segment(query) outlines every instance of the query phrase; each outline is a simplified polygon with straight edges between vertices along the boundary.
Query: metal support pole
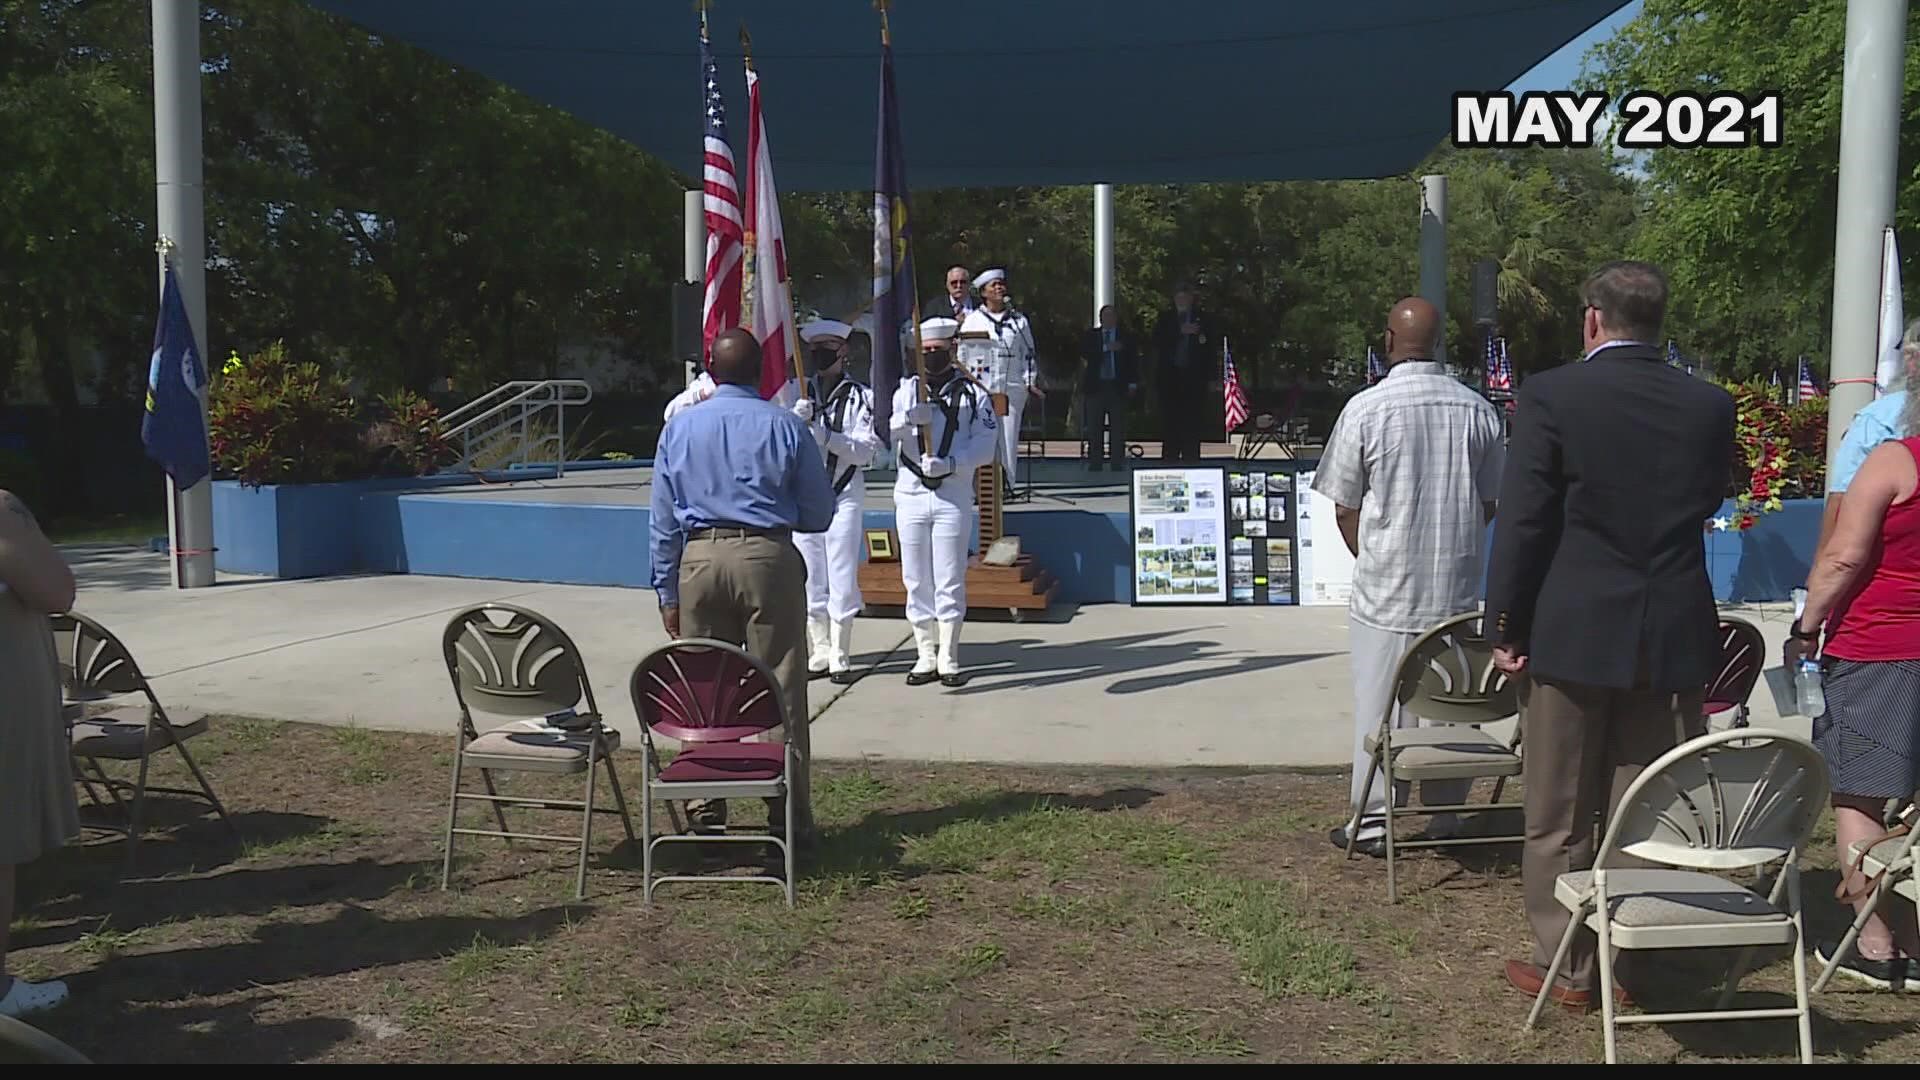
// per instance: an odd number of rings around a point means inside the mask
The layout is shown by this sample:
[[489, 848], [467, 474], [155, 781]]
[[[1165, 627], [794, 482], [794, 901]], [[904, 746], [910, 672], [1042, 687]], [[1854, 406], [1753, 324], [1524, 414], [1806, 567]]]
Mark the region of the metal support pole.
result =
[[1093, 251], [1093, 325], [1098, 327], [1100, 309], [1114, 302], [1114, 281], [1115, 277], [1113, 195], [1111, 184], [1099, 183], [1094, 186], [1093, 216], [1094, 224]]
[[[683, 197], [684, 203], [683, 281], [699, 285], [704, 280], [705, 246], [704, 189], [684, 191]], [[685, 385], [691, 385], [697, 377], [698, 365], [693, 361], [685, 361]]]
[[[151, 9], [155, 109], [156, 229], [159, 236], [172, 240], [176, 278], [191, 322], [196, 351], [209, 369], [214, 367], [207, 355], [201, 83], [199, 28], [200, 6], [197, 0], [152, 0]], [[211, 477], [181, 492], [169, 477], [166, 483], [173, 582], [176, 588], [206, 587], [215, 584], [214, 536]], [[165, 256], [159, 261], [160, 295], [164, 290]], [[206, 402], [203, 390], [200, 404], [205, 425]]]
[[1447, 263], [1446, 223], [1447, 203], [1447, 178], [1443, 175], [1425, 175], [1421, 179], [1422, 197], [1420, 215], [1420, 295], [1434, 305], [1440, 313], [1440, 329], [1434, 360], [1446, 364], [1446, 285]]
[[1855, 413], [1874, 399], [1883, 230], [1893, 223], [1908, 0], [1849, 0], [1847, 7], [1831, 336], [1828, 436], [1828, 465]]

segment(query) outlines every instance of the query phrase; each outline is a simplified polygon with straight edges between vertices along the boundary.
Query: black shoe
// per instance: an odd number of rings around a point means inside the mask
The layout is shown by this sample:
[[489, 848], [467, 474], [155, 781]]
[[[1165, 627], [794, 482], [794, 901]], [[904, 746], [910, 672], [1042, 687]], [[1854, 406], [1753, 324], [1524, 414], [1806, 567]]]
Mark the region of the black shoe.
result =
[[965, 685], [966, 679], [965, 675], [961, 673], [953, 673], [939, 677], [941, 682], [945, 687], [960, 687]]
[[[1353, 852], [1376, 858], [1384, 858], [1386, 853], [1385, 841], [1382, 837], [1373, 839], [1360, 841], [1353, 845]], [[1348, 834], [1345, 826], [1332, 828], [1329, 833], [1329, 842], [1344, 853], [1348, 845]]]
[[[1835, 971], [1835, 975], [1843, 975], [1877, 990], [1900, 992], [1913, 992], [1920, 989], [1920, 985], [1916, 985], [1912, 959], [1898, 957], [1882, 960], [1873, 960], [1862, 957], [1856, 948], [1851, 949]], [[1816, 958], [1824, 965], [1830, 964], [1838, 948], [1839, 940], [1821, 941], [1815, 949]]]
[[829, 673], [830, 682], [836, 685], [850, 685], [856, 681], [858, 676], [851, 668], [849, 670]]
[[906, 683], [910, 686], [920, 686], [936, 681], [939, 677], [937, 671], [919, 672], [910, 671], [906, 677]]

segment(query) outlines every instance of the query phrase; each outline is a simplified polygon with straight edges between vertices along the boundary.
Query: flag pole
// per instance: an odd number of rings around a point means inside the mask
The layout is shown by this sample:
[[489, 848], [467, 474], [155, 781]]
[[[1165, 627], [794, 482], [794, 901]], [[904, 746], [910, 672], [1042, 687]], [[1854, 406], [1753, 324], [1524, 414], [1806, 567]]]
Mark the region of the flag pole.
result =
[[[186, 549], [181, 528], [180, 490], [172, 475], [162, 474], [166, 492], [167, 529], [170, 579], [175, 589], [187, 588], [186, 575], [181, 552]], [[170, 237], [162, 236], [154, 245], [161, 257], [163, 282], [168, 274], [173, 271], [175, 243]], [[148, 401], [152, 399], [152, 389], [148, 389]]]
[[[917, 278], [911, 282], [913, 293], [910, 315], [914, 360], [917, 375], [918, 401], [923, 404], [929, 403], [931, 399], [924, 359], [923, 342], [918, 300], [918, 285]], [[880, 16], [881, 41], [884, 49], [891, 50], [891, 40], [889, 14], [890, 0], [873, 0]], [[931, 436], [927, 428], [923, 426], [918, 429], [923, 458], [931, 455]], [[907, 238], [910, 255], [911, 236]], [[952, 362], [957, 363], [957, 356]]]
[[[804, 369], [804, 359], [799, 352], [795, 314], [789, 282], [777, 279], [776, 284], [784, 301], [784, 334], [794, 370], [800, 400], [808, 400], [810, 396]], [[750, 74], [757, 74], [752, 55], [750, 34], [743, 19], [739, 34], [745, 68]], [[758, 161], [758, 154], [753, 154], [754, 159]], [[780, 268], [776, 264], [776, 274]]]

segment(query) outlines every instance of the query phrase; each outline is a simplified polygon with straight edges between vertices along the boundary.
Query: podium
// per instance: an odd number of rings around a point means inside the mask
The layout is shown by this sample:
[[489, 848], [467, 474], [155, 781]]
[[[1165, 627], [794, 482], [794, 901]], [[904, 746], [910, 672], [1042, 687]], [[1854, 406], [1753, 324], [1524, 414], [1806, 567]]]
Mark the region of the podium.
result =
[[[1048, 610], [1059, 592], [1059, 579], [1039, 565], [1030, 553], [1021, 553], [1010, 566], [986, 565], [981, 558], [1004, 534], [1004, 507], [1001, 483], [1001, 467], [997, 461], [975, 471], [976, 503], [979, 522], [980, 550], [969, 558], [966, 574], [966, 596], [969, 619], [974, 613], [1005, 610], [1014, 621], [1022, 621], [1028, 612]], [[906, 592], [898, 559], [898, 543], [891, 544], [893, 556], [883, 562], [870, 558], [860, 563], [857, 578], [869, 615], [878, 609], [904, 616]]]

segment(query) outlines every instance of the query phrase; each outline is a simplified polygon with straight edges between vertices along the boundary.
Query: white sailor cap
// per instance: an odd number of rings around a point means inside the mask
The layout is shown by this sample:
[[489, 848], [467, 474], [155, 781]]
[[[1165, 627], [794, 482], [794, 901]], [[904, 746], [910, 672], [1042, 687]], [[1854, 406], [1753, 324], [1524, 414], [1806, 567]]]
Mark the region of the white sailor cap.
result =
[[960, 323], [949, 317], [933, 317], [923, 321], [920, 328], [923, 345], [943, 345], [951, 341], [957, 334], [960, 328]]
[[975, 289], [980, 289], [994, 281], [1005, 281], [1007, 272], [1002, 268], [993, 268], [985, 271], [974, 278], [972, 284]]
[[833, 339], [846, 340], [852, 336], [854, 329], [846, 323], [835, 319], [819, 318], [810, 321], [800, 326], [798, 332], [801, 340], [809, 344], [822, 339]]

